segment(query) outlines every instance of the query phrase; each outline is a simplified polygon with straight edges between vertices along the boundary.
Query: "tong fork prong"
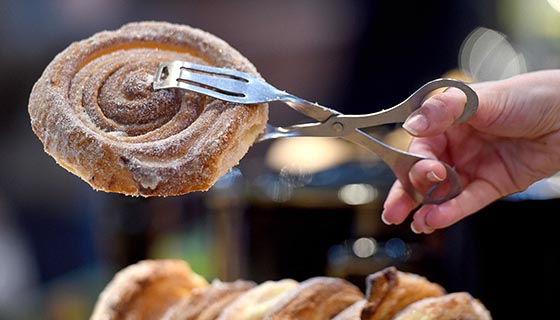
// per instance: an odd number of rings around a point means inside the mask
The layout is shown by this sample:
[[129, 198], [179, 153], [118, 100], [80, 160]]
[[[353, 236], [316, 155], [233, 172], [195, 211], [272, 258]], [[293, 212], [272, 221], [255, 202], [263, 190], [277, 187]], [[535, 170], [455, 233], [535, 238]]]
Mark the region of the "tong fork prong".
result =
[[267, 103], [275, 101], [282, 101], [299, 112], [317, 121], [324, 121], [334, 114], [339, 114], [339, 112], [308, 101], [276, 88], [265, 81], [247, 73], [231, 69], [220, 68], [180, 61], [163, 62], [158, 67], [153, 85], [154, 90], [174, 88], [180, 88], [199, 93], [222, 100], [242, 104], [250, 104]]
[[187, 70], [204, 73], [212, 75], [216, 75], [222, 77], [230, 77], [234, 79], [238, 79], [242, 81], [248, 81], [253, 77], [246, 73], [238, 71], [234, 69], [228, 68], [221, 68], [198, 64], [182, 61], [172, 61], [174, 62], [163, 63], [164, 66], [180, 65], [181, 68]]
[[276, 100], [280, 100], [286, 93], [275, 88], [264, 81], [256, 78], [246, 73], [231, 69], [219, 68], [179, 61], [161, 63], [158, 68], [153, 86], [154, 90], [170, 88], [182, 88], [223, 100], [236, 103], [245, 104], [265, 103]]

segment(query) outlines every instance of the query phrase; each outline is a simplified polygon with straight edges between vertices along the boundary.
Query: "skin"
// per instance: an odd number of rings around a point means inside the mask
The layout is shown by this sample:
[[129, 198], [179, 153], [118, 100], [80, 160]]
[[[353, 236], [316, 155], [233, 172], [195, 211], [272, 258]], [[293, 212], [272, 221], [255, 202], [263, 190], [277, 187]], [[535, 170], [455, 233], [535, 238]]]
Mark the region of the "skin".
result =
[[[466, 122], [456, 125], [451, 125], [462, 113], [465, 97], [458, 89], [452, 89], [434, 95], [425, 101], [422, 107], [409, 117], [403, 126], [414, 137], [408, 149], [412, 152], [422, 154], [444, 161], [456, 169], [462, 178], [464, 190], [455, 198], [438, 205], [421, 205], [413, 200], [402, 188], [398, 180], [392, 187], [385, 201], [382, 219], [386, 224], [401, 224], [412, 214], [411, 229], [417, 233], [428, 233], [447, 227], [476, 212], [493, 202], [507, 195], [524, 190], [533, 183], [560, 171], [560, 70], [549, 70], [529, 73], [498, 81], [477, 83], [471, 85], [479, 97], [478, 111]], [[420, 190], [424, 190], [434, 183], [446, 178], [445, 168], [436, 160], [422, 160], [411, 169], [410, 177], [414, 185]]]

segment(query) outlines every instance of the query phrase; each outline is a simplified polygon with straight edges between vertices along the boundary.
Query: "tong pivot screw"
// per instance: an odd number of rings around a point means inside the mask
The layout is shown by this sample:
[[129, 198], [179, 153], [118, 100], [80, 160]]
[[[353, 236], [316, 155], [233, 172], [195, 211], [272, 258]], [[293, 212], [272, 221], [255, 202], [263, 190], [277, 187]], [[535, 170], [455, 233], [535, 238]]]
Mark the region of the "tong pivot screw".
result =
[[343, 124], [339, 122], [336, 122], [332, 124], [332, 128], [334, 131], [339, 133], [343, 131], [344, 130], [344, 126]]

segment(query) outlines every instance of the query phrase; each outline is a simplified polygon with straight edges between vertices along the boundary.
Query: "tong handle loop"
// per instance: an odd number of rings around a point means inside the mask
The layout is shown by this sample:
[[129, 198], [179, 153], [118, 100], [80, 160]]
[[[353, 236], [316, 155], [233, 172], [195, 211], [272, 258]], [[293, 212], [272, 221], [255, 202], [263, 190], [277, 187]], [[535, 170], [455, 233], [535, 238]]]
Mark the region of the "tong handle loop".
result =
[[430, 81], [421, 87], [406, 99], [397, 105], [388, 109], [373, 113], [360, 115], [339, 115], [328, 120], [340, 123], [345, 127], [349, 129], [373, 127], [385, 124], [397, 123], [401, 123], [405, 121], [411, 113], [420, 108], [431, 92], [438, 89], [448, 87], [454, 87], [462, 91], [466, 97], [466, 101], [463, 112], [459, 118], [453, 123], [456, 124], [463, 122], [470, 118], [476, 112], [478, 105], [478, 96], [471, 87], [459, 80], [448, 78], [441, 78]]

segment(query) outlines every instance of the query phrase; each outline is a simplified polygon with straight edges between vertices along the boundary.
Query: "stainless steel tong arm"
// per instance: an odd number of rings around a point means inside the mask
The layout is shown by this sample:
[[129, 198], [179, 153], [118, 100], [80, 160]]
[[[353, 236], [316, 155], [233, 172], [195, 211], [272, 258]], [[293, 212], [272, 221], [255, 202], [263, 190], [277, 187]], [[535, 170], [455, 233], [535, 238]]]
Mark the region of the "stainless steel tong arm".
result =
[[441, 203], [457, 196], [463, 190], [458, 172], [440, 160], [447, 170], [447, 178], [441, 183], [435, 185], [427, 191], [416, 190], [409, 177], [410, 170], [415, 163], [428, 157], [396, 149], [366, 133], [361, 129], [392, 123], [404, 122], [413, 111], [419, 108], [431, 92], [439, 88], [456, 87], [466, 95], [466, 102], [463, 113], [455, 123], [464, 121], [474, 114], [478, 106], [478, 97], [470, 87], [462, 82], [454, 79], [437, 79], [427, 83], [398, 105], [382, 111], [363, 115], [344, 115], [337, 111], [300, 98], [278, 89], [261, 79], [243, 72], [231, 69], [219, 68], [179, 61], [161, 63], [155, 75], [153, 86], [155, 90], [174, 88], [181, 88], [233, 103], [248, 104], [282, 101], [294, 109], [317, 121], [317, 122], [284, 127], [277, 127], [267, 124], [265, 131], [257, 141], [272, 139], [303, 136], [339, 137], [362, 146], [378, 155], [391, 169], [406, 191], [419, 202], [428, 203]]
[[[406, 99], [394, 107], [370, 114], [350, 115], [338, 113], [332, 115], [327, 119], [321, 122], [301, 124], [280, 128], [279, 129], [294, 136], [336, 136], [341, 137], [349, 134], [356, 129], [365, 128], [369, 128], [386, 124], [401, 123], [405, 121], [411, 113], [418, 109], [431, 92], [437, 89], [447, 87], [454, 87], [462, 91], [466, 97], [466, 101], [463, 112], [459, 118], [455, 121], [455, 125], [469, 119], [476, 112], [478, 105], [478, 97], [474, 90], [464, 83], [458, 80], [447, 78], [440, 78], [429, 82], [424, 85]], [[318, 106], [319, 109], [324, 107]]]

